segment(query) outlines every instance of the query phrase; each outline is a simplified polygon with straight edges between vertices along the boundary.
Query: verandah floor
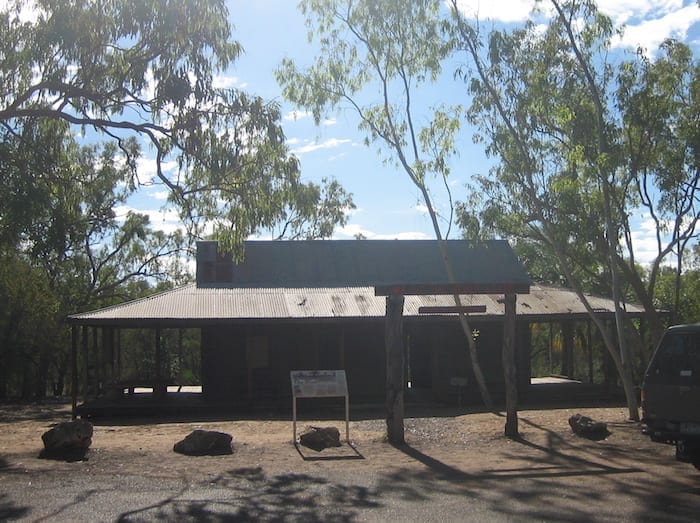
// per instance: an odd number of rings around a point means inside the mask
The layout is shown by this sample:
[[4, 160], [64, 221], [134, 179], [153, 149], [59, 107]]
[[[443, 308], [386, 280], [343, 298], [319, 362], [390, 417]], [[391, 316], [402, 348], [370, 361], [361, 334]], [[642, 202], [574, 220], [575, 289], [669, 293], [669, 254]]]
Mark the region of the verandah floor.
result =
[[[242, 398], [237, 401], [215, 400], [206, 399], [201, 392], [201, 387], [169, 387], [165, 398], [155, 398], [150, 389], [137, 388], [134, 392], [115, 399], [103, 397], [91, 399], [78, 405], [76, 411], [77, 416], [88, 418], [107, 417], [144, 417], [200, 419], [224, 418], [248, 416], [287, 419], [291, 416], [291, 398], [257, 398], [252, 402], [247, 398]], [[586, 384], [577, 381], [558, 378], [534, 379], [528, 390], [526, 397], [519, 400], [519, 409], [551, 406], [617, 403], [624, 398], [619, 390], [608, 391], [603, 385]], [[484, 410], [479, 401], [466, 401], [461, 405], [447, 405], [425, 400], [415, 400], [409, 392], [406, 396], [406, 416], [420, 416], [428, 409], [456, 409], [463, 412]], [[321, 412], [333, 416], [344, 410], [342, 398], [321, 398], [306, 401], [316, 416]], [[370, 401], [350, 397], [351, 410], [365, 413], [375, 411], [381, 416], [384, 407], [382, 400]]]

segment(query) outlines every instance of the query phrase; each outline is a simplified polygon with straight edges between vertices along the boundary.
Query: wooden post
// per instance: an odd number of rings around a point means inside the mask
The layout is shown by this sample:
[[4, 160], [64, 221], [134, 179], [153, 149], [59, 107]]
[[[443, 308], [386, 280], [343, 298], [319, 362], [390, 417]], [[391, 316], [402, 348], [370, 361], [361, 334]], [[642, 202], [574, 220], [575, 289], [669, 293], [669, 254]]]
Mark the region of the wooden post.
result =
[[103, 339], [102, 346], [105, 357], [104, 358], [105, 365], [103, 365], [105, 372], [104, 377], [105, 381], [110, 382], [115, 379], [115, 360], [114, 337], [114, 327], [102, 327], [102, 335]]
[[162, 377], [162, 367], [163, 363], [161, 337], [161, 332], [160, 328], [156, 328], [155, 333], [155, 377], [153, 391], [153, 397], [157, 400], [161, 400], [165, 398], [167, 386], [164, 387]]
[[98, 326], [92, 326], [92, 353], [94, 357], [93, 372], [93, 388], [95, 397], [100, 396], [102, 392], [103, 370], [104, 360], [98, 340]]
[[404, 301], [404, 295], [388, 295], [386, 299], [385, 334], [386, 366], [386, 417], [388, 441], [393, 444], [404, 444], [404, 360], [402, 320]]
[[574, 329], [573, 322], [570, 320], [563, 321], [561, 326], [562, 330], [562, 357], [561, 374], [569, 378], [574, 378]]
[[518, 427], [518, 416], [517, 411], [518, 407], [517, 374], [515, 355], [516, 311], [516, 294], [505, 294], [505, 300], [504, 329], [502, 355], [505, 385], [506, 407], [506, 413], [505, 436], [511, 438], [517, 438], [519, 434]]
[[82, 337], [83, 363], [83, 402], [87, 401], [89, 389], [89, 377], [88, 348], [88, 327], [83, 325], [82, 332]]
[[160, 328], [156, 328], [155, 331], [155, 370], [155, 376], [156, 380], [160, 380], [161, 378], [162, 354], [161, 337], [161, 332]]
[[591, 320], [586, 321], [587, 328], [588, 362], [588, 369], [589, 383], [593, 384], [594, 380], [593, 371], [593, 356], [592, 352], [593, 348], [593, 344], [591, 326]]
[[72, 325], [71, 330], [71, 407], [72, 419], [76, 419], [76, 414], [78, 390], [78, 381], [79, 383], [78, 374], [77, 354], [78, 336], [78, 329], [76, 325]]
[[121, 328], [117, 328], [116, 331], [116, 375], [117, 379], [121, 379], [122, 373], [122, 357], [121, 334]]

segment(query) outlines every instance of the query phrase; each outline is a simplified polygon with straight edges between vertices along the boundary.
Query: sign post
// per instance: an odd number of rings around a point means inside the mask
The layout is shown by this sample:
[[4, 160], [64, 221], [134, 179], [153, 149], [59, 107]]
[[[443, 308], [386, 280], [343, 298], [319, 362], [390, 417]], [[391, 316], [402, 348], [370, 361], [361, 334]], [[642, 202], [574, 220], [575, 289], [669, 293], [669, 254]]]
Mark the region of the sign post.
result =
[[293, 440], [296, 444], [297, 406], [297, 398], [345, 397], [345, 408], [346, 442], [349, 442], [349, 398], [347, 386], [346, 375], [344, 370], [299, 370], [290, 372], [291, 383], [293, 399]]

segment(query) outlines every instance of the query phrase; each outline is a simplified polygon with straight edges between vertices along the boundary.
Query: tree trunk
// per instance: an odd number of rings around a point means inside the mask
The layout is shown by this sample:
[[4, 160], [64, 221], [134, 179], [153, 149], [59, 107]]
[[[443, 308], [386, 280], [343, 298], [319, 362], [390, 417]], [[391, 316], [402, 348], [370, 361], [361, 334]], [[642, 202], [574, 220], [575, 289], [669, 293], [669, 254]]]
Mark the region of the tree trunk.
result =
[[404, 358], [403, 335], [403, 317], [404, 295], [388, 295], [386, 299], [385, 334], [386, 358], [386, 417], [388, 441], [393, 444], [404, 444]]
[[505, 386], [506, 408], [506, 413], [505, 436], [509, 438], [516, 438], [519, 436], [518, 423], [518, 406], [517, 373], [515, 354], [516, 310], [516, 294], [506, 294], [504, 302], [505, 304], [504, 327], [502, 356]]

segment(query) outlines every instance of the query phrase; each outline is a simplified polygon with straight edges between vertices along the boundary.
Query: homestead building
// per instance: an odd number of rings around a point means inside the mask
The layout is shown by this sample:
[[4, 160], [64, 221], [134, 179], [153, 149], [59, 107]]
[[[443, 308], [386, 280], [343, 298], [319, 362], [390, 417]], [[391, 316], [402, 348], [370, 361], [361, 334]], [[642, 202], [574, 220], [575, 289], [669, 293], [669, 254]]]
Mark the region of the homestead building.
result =
[[[84, 405], [100, 405], [98, 396], [126, 402], [132, 399], [128, 394], [109, 395], [108, 384], [116, 384], [121, 393], [138, 386], [153, 387], [153, 398], [167, 403], [166, 385], [176, 385], [162, 363], [171, 357], [160, 345], [160, 333], [165, 329], [200, 329], [201, 401], [234, 406], [289, 404], [291, 370], [344, 369], [350, 396], [356, 403], [382, 403], [385, 397], [387, 368], [385, 345], [387, 296], [405, 296], [402, 314], [405, 390], [409, 401], [479, 403], [480, 397], [473, 377], [466, 339], [457, 317], [453, 292], [457, 292], [466, 310], [487, 384], [496, 401], [504, 397], [503, 349], [505, 313], [504, 296], [517, 295], [514, 344], [518, 395], [526, 398], [530, 387], [530, 326], [531, 322], [572, 320], [585, 315], [585, 310], [572, 292], [532, 284], [507, 242], [498, 240], [479, 242], [452, 240], [445, 242], [454, 271], [453, 279], [448, 278], [437, 241], [326, 240], [322, 241], [246, 241], [244, 258], [239, 263], [220, 251], [215, 241], [198, 242], [196, 282], [149, 297], [95, 311], [69, 316], [73, 329], [74, 394], [80, 390]], [[128, 348], [120, 345], [120, 329], [147, 328], [154, 331], [154, 368], [140, 370], [140, 376], [121, 376], [120, 357]], [[609, 300], [593, 299], [593, 304], [601, 313], [614, 311]]]

